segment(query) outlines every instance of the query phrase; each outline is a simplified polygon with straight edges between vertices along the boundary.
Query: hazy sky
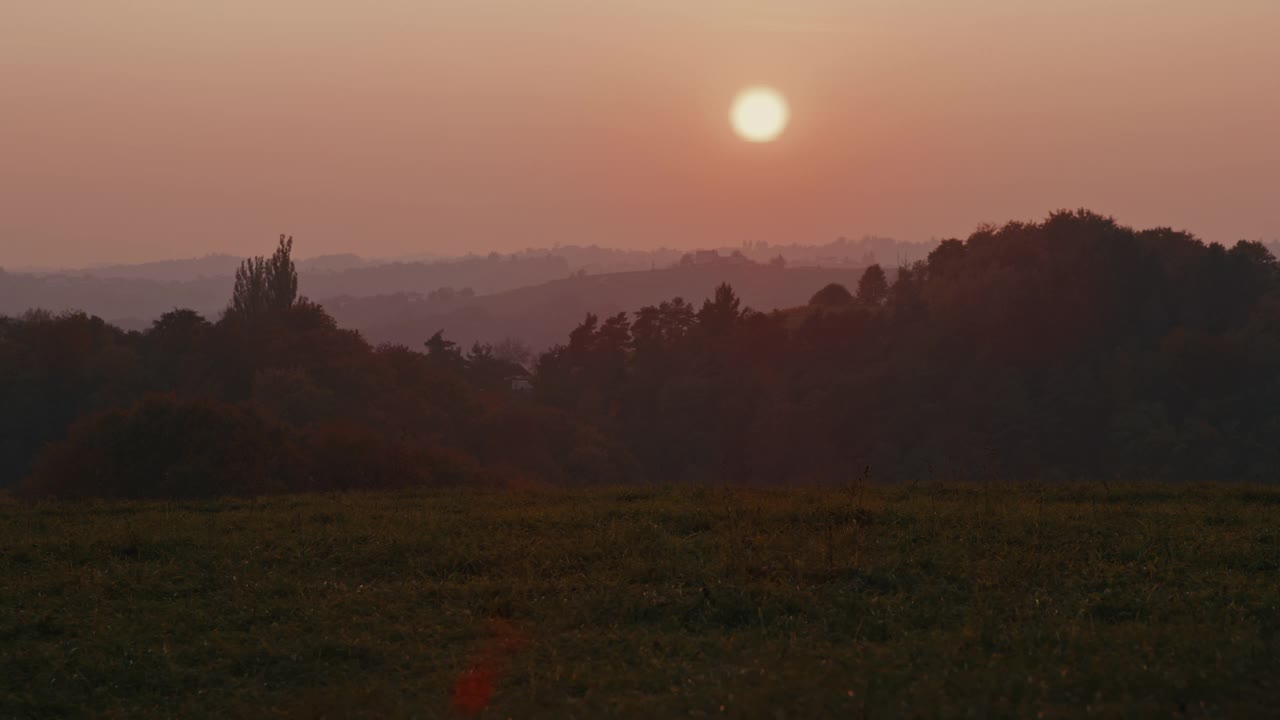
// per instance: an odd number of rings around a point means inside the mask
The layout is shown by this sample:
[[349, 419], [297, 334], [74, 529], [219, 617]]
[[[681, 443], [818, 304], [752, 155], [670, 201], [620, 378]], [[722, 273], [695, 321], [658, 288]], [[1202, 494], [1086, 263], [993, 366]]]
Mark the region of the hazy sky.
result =
[[[812, 243], [871, 233], [912, 240], [967, 234], [978, 222], [1040, 218], [1053, 208], [1086, 206], [1137, 226], [1172, 225], [1216, 241], [1280, 237], [1280, 0], [577, 0], [6, 0], [0, 23], [0, 266], [131, 261], [227, 252], [267, 253], [279, 232], [293, 233], [302, 255], [352, 251], [367, 255], [505, 250], [572, 242], [631, 247], [738, 244], [741, 240]], [[729, 130], [728, 107], [739, 88], [760, 83], [777, 87], [791, 102], [792, 125], [774, 144], [743, 143]]]

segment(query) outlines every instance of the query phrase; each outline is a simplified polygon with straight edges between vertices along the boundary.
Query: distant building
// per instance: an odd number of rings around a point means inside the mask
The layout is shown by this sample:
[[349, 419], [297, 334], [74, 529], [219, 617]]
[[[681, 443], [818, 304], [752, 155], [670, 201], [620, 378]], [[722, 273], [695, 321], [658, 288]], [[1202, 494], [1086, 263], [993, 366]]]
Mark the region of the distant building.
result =
[[531, 382], [528, 378], [520, 376], [514, 376], [509, 379], [511, 391], [526, 392], [531, 391], [533, 387]]

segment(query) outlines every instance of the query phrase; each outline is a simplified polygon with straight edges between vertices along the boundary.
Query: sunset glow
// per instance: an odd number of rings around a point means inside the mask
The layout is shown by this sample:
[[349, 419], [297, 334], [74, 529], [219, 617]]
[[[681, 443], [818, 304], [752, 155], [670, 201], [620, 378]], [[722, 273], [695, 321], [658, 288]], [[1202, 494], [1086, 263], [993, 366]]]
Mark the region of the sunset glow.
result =
[[756, 87], [742, 91], [734, 101], [730, 115], [732, 124], [735, 130], [742, 138], [751, 142], [769, 142], [775, 140], [785, 129], [789, 121], [789, 109], [785, 99], [774, 89], [763, 87]]
[[[1274, 173], [1280, 162], [1274, 119], [1280, 115], [1280, 1], [1249, 0], [1227, 2], [1118, 0], [851, 2], [803, 0], [788, 3], [650, 2], [391, 0], [371, 6], [327, 0], [228, 0], [216, 3], [66, 1], [11, 3], [0, 27], [0, 219], [4, 267], [78, 265], [258, 251], [257, 244], [284, 229], [307, 241], [307, 254], [350, 252], [386, 257], [517, 250], [556, 243], [680, 249], [746, 242], [818, 243], [868, 234], [915, 242], [962, 233], [987, 220], [1040, 218], [1049, 208], [1088, 207], [1138, 225], [1169, 224], [1218, 242], [1280, 237]], [[729, 116], [737, 94], [763, 84], [785, 99], [790, 115], [764, 101], [742, 125]]]

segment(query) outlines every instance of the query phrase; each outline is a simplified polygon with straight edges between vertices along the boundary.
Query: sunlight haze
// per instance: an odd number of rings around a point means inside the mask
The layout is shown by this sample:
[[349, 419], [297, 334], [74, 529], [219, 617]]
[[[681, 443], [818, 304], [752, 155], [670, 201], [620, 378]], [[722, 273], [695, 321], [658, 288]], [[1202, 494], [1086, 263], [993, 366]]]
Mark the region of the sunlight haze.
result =
[[[819, 243], [869, 232], [908, 241], [967, 234], [980, 222], [1041, 217], [1058, 207], [1088, 207], [1136, 226], [1168, 223], [1221, 243], [1280, 236], [1280, 144], [1275, 123], [1280, 114], [1280, 4], [1269, 0], [1059, 0], [1031, 3], [1015, 0], [801, 0], [771, 3], [703, 2], [387, 2], [370, 5], [329, 0], [44, 2], [18, 0], [7, 7], [0, 37], [0, 266], [72, 265], [261, 251], [280, 231], [296, 235], [302, 255], [353, 251], [368, 256], [501, 251], [569, 243], [630, 247], [707, 247], [751, 241]], [[743, 143], [724, 119], [736, 93], [755, 84], [776, 88], [790, 103], [791, 123], [773, 143]]]

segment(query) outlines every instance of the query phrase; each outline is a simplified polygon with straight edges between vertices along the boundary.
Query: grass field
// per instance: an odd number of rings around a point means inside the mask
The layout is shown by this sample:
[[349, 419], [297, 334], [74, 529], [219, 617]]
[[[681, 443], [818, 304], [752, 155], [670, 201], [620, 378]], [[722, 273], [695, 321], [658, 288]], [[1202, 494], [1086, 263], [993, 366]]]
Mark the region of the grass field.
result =
[[997, 485], [774, 491], [674, 488], [525, 492], [442, 491], [438, 493], [296, 497], [190, 503], [31, 504], [0, 500], [0, 717], [450, 717], [487, 703], [480, 717], [1179, 717], [1275, 717], [1280, 698], [1280, 487]]

